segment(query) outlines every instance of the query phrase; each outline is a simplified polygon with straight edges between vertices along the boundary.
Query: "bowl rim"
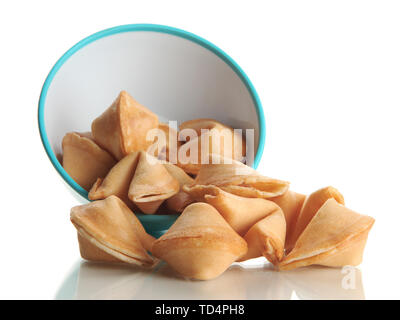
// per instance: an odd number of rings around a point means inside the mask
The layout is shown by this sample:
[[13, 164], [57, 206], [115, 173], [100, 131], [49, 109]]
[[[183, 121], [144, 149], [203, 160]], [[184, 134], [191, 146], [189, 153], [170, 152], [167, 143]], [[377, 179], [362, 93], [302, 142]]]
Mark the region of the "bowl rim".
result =
[[198, 44], [212, 52], [224, 61], [239, 77], [245, 85], [251, 96], [256, 109], [259, 125], [259, 142], [257, 152], [254, 159], [253, 168], [257, 168], [262, 156], [264, 148], [266, 131], [265, 124], [265, 118], [262, 105], [258, 95], [253, 85], [248, 77], [239, 65], [226, 53], [221, 49], [203, 38], [187, 31], [169, 26], [156, 24], [127, 24], [109, 28], [95, 33], [85, 38], [74, 45], [61, 56], [52, 68], [46, 78], [41, 90], [38, 105], [38, 123], [41, 140], [47, 155], [55, 169], [71, 188], [88, 201], [88, 192], [75, 182], [64, 169], [53, 151], [47, 136], [44, 118], [44, 113], [47, 94], [49, 88], [55, 76], [59, 70], [68, 59], [77, 52], [89, 44], [100, 39], [120, 33], [142, 31], [155, 32], [164, 33], [180, 37]]

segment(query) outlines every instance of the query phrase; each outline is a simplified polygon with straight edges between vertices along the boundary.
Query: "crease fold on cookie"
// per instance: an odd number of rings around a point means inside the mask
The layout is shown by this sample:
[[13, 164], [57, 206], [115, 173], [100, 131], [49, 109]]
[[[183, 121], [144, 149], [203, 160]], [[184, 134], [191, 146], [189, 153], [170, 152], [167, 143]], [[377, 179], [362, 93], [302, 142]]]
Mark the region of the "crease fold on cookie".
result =
[[248, 252], [238, 261], [242, 261], [263, 256], [275, 266], [281, 261], [284, 255], [284, 251], [286, 231], [286, 223], [284, 215], [280, 207], [275, 204], [275, 209], [271, 211], [269, 215], [262, 219], [251, 227], [244, 237], [248, 245]]
[[133, 152], [120, 160], [108, 173], [105, 178], [101, 179], [102, 178], [97, 179], [97, 180], [90, 190], [88, 196], [90, 200], [99, 200], [104, 199], [112, 195], [114, 195], [118, 197], [122, 200], [131, 208], [133, 207], [133, 203], [131, 201], [128, 197], [128, 191], [140, 157], [140, 152]]
[[242, 197], [259, 198], [267, 199], [279, 196], [283, 194], [288, 190], [289, 186], [288, 182], [263, 176], [258, 173], [252, 168], [238, 161], [221, 157], [214, 154], [209, 157], [209, 163], [202, 165], [192, 185], [185, 185], [182, 189], [198, 201], [203, 201], [204, 196], [202, 186], [213, 185], [218, 187], [225, 191]]
[[277, 204], [282, 210], [285, 216], [286, 224], [286, 235], [285, 248], [292, 248], [290, 236], [293, 234], [296, 223], [302, 207], [305, 200], [306, 196], [303, 194], [298, 193], [291, 190], [287, 190], [283, 195], [276, 197], [268, 199]]
[[298, 215], [291, 232], [288, 234], [287, 245], [288, 252], [292, 249], [294, 244], [309, 223], [320, 208], [328, 199], [332, 198], [336, 200], [340, 204], [344, 205], [344, 199], [341, 193], [334, 187], [329, 186], [317, 190], [307, 196]]
[[178, 212], [183, 212], [186, 206], [187, 206], [195, 201], [189, 195], [181, 189], [184, 185], [193, 183], [194, 179], [187, 174], [186, 174], [184, 170], [173, 164], [169, 163], [164, 163], [164, 166], [172, 177], [176, 179], [179, 183], [179, 191], [177, 194], [166, 200], [167, 207], [171, 210]]
[[139, 160], [128, 191], [128, 197], [143, 213], [150, 214], [154, 214], [163, 202], [177, 194], [180, 189], [180, 184], [169, 172], [161, 161], [145, 152], [141, 150]]
[[114, 166], [116, 162], [112, 155], [98, 146], [92, 138], [90, 133], [84, 133], [70, 132], [65, 135], [62, 141], [63, 156], [62, 165], [65, 170], [71, 177], [75, 181], [83, 188], [88, 191], [96, 180], [99, 178], [103, 178], [108, 172], [110, 168]]

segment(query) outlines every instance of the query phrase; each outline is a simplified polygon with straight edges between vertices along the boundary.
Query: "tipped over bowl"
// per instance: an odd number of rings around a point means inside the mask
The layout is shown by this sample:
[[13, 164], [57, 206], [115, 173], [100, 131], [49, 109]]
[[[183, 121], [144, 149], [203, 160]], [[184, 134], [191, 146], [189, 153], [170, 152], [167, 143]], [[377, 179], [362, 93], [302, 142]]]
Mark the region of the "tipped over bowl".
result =
[[[85, 132], [90, 130], [92, 121], [110, 105], [121, 90], [126, 90], [138, 101], [158, 115], [159, 119], [165, 122], [171, 120], [179, 122], [199, 118], [212, 118], [237, 129], [254, 129], [254, 161], [250, 164], [256, 169], [261, 158], [264, 146], [265, 134], [265, 121], [262, 107], [255, 89], [243, 70], [223, 51], [203, 38], [182, 30], [166, 26], [149, 24], [133, 24], [114, 27], [98, 32], [80, 41], [65, 53], [56, 63], [47, 76], [41, 92], [38, 111], [39, 130], [43, 145], [52, 164], [66, 183], [69, 189], [83, 202], [88, 202], [88, 192], [75, 182], [62, 167], [62, 156], [61, 141], [67, 132]], [[177, 215], [137, 215], [148, 232], [159, 237], [175, 220]]]

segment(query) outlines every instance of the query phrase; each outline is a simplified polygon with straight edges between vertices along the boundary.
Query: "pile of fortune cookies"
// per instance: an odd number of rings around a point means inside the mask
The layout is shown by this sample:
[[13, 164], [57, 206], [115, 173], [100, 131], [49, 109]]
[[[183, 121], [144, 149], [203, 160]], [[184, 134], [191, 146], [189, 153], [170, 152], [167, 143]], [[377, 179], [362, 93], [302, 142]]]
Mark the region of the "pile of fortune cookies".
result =
[[[368, 234], [374, 222], [373, 218], [360, 214], [345, 207], [343, 195], [333, 187], [322, 188], [308, 195], [301, 194], [289, 189], [288, 182], [264, 176], [242, 162], [246, 147], [244, 140], [230, 127], [212, 119], [200, 119], [183, 122], [179, 127], [179, 131], [190, 128], [199, 133], [199, 138], [171, 143], [169, 136], [174, 129], [159, 121], [157, 115], [138, 103], [127, 92], [122, 91], [110, 107], [92, 122], [90, 133], [67, 133], [62, 140], [63, 155], [62, 164], [67, 173], [83, 188], [88, 191], [89, 204], [72, 207], [70, 219], [77, 230], [81, 257], [89, 261], [116, 262], [151, 268], [163, 260], [182, 276], [192, 279], [206, 280], [218, 277], [233, 263], [263, 256], [279, 270], [286, 270], [313, 265], [335, 267], [360, 265]], [[148, 234], [134, 212], [148, 214], [180, 214], [172, 226], [158, 239]], [[171, 149], [190, 148], [195, 142], [198, 149], [198, 157], [208, 157], [208, 163], [202, 164], [198, 161], [183, 163], [170, 161]], [[232, 133], [232, 145], [219, 153], [213, 153], [209, 145], [201, 142], [212, 139], [219, 130]], [[147, 152], [153, 143], [145, 138], [149, 130], [158, 128], [167, 135], [163, 146], [151, 155]], [[202, 129], [208, 129], [206, 137], [201, 137]]]

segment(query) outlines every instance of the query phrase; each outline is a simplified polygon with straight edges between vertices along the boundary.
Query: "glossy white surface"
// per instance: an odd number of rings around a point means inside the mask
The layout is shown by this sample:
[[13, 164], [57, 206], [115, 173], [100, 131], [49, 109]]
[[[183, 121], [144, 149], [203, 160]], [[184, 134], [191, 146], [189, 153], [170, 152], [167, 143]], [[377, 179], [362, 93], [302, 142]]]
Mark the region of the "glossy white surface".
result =
[[361, 271], [355, 267], [351, 286], [346, 284], [346, 273], [342, 273], [341, 269], [317, 267], [304, 268], [289, 272], [279, 272], [275, 270], [262, 257], [251, 262], [233, 264], [226, 272], [216, 279], [207, 281], [193, 281], [180, 277], [164, 262], [153, 270], [145, 270], [132, 267], [92, 263], [80, 261], [75, 264], [56, 294], [56, 299], [171, 299], [195, 299], [202, 300], [225, 299], [268, 299], [272, 300], [295, 299], [365, 299]]
[[[91, 267], [79, 269], [80, 262], [75, 230], [69, 220], [69, 209], [79, 202], [69, 193], [55, 170], [51, 167], [38, 136], [36, 108], [40, 90], [48, 71], [59, 56], [79, 39], [99, 30], [124, 23], [143, 22], [161, 23], [189, 30], [212, 41], [228, 52], [244, 69], [254, 84], [264, 105], [267, 123], [267, 142], [265, 152], [259, 167], [262, 174], [291, 181], [293, 190], [306, 193], [329, 184], [336, 187], [343, 193], [349, 208], [377, 218], [367, 242], [363, 263], [358, 267], [363, 286], [356, 287], [357, 297], [363, 287], [365, 299], [400, 298], [398, 239], [400, 220], [399, 198], [400, 162], [399, 136], [400, 100], [400, 43], [398, 39], [400, 27], [400, 3], [396, 1], [278, 1], [247, 5], [226, 1], [203, 1], [201, 6], [192, 4], [182, 5], [182, 1], [139, 2], [134, 4], [130, 1], [96, 1], [96, 12], [92, 3], [71, 0], [63, 6], [56, 1], [41, 1], [43, 9], [34, 1], [0, 3], [0, 21], [3, 48], [0, 60], [0, 75], [2, 122], [0, 128], [1, 145], [0, 276], [0, 298], [53, 299], [67, 286], [65, 297], [123, 296], [138, 297], [134, 290], [138, 284], [146, 296], [159, 295], [157, 284], [163, 287], [168, 283], [169, 299], [177, 298], [195, 288], [193, 296], [208, 295], [213, 298], [229, 296], [268, 298], [277, 294], [274, 289], [284, 277], [282, 291], [291, 290], [291, 298], [333, 296], [339, 285], [339, 274], [334, 270], [305, 269], [281, 274], [267, 268], [249, 272], [235, 267], [216, 281], [193, 283], [177, 279], [166, 270], [157, 275], [145, 275], [142, 284], [136, 283], [144, 275], [136, 270]], [[75, 290], [77, 276], [70, 282], [66, 281], [74, 270], [81, 276], [79, 291]], [[97, 274], [104, 276], [95, 287]], [[231, 281], [238, 283], [237, 289]]]

